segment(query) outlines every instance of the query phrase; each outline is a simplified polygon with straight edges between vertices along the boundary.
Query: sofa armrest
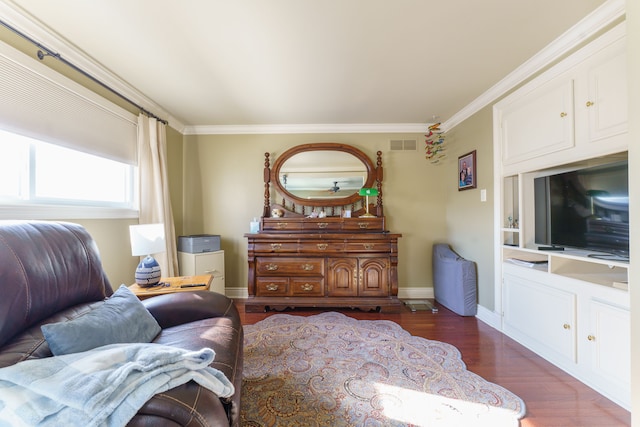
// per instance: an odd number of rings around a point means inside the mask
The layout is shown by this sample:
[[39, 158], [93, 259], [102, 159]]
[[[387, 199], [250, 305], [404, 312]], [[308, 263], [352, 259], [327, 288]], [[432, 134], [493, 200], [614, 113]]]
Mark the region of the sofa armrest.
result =
[[209, 318], [226, 317], [232, 318], [240, 324], [239, 314], [232, 300], [221, 294], [208, 291], [192, 291], [190, 292], [182, 292], [155, 296], [144, 300], [142, 302], [163, 329], [191, 322]]

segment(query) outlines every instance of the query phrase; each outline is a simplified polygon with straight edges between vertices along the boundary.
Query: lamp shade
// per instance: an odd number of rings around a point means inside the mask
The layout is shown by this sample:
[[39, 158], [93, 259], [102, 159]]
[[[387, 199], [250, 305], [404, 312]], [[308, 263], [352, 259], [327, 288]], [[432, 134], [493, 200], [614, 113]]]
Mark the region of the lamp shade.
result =
[[377, 196], [378, 194], [378, 190], [375, 188], [361, 188], [359, 192], [359, 195], [362, 196]]
[[157, 224], [130, 225], [130, 237], [132, 253], [133, 256], [143, 256], [166, 251], [165, 241], [164, 224], [160, 223]]

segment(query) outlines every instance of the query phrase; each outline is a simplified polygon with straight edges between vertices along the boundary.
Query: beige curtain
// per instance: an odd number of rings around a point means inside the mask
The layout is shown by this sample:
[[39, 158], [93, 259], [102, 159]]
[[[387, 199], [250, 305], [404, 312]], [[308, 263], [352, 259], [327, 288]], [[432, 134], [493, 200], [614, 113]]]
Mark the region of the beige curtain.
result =
[[165, 230], [166, 252], [154, 255], [160, 266], [163, 277], [178, 276], [178, 269], [177, 252], [174, 222], [171, 207], [168, 183], [168, 175], [166, 157], [166, 125], [154, 118], [150, 118], [141, 113], [138, 118], [138, 142], [139, 190], [140, 203], [139, 224], [163, 223]]

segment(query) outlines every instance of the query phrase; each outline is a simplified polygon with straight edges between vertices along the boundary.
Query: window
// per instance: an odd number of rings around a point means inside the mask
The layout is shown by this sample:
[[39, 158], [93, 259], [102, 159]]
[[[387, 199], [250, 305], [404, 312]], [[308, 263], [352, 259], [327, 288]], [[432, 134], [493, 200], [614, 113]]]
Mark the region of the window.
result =
[[[75, 217], [93, 217], [100, 216], [113, 217], [114, 213], [98, 215], [95, 208], [103, 208], [104, 212], [116, 210], [135, 211], [137, 198], [136, 190], [137, 168], [129, 164], [90, 154], [53, 144], [47, 143], [13, 133], [0, 130], [0, 203], [5, 207], [13, 205], [46, 207], [51, 218], [62, 218], [68, 216], [55, 211], [54, 206], [89, 208], [93, 213], [76, 209]], [[121, 213], [123, 217], [131, 216]]]

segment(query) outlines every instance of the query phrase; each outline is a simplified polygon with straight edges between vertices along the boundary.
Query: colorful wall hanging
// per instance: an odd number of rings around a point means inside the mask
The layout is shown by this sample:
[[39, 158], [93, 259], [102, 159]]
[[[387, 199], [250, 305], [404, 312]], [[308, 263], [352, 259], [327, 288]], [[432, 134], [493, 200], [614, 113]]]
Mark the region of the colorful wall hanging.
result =
[[428, 133], [425, 135], [426, 139], [426, 148], [425, 146], [426, 153], [425, 157], [433, 164], [439, 163], [446, 157], [445, 134], [440, 128], [440, 123], [436, 123], [428, 127]]

